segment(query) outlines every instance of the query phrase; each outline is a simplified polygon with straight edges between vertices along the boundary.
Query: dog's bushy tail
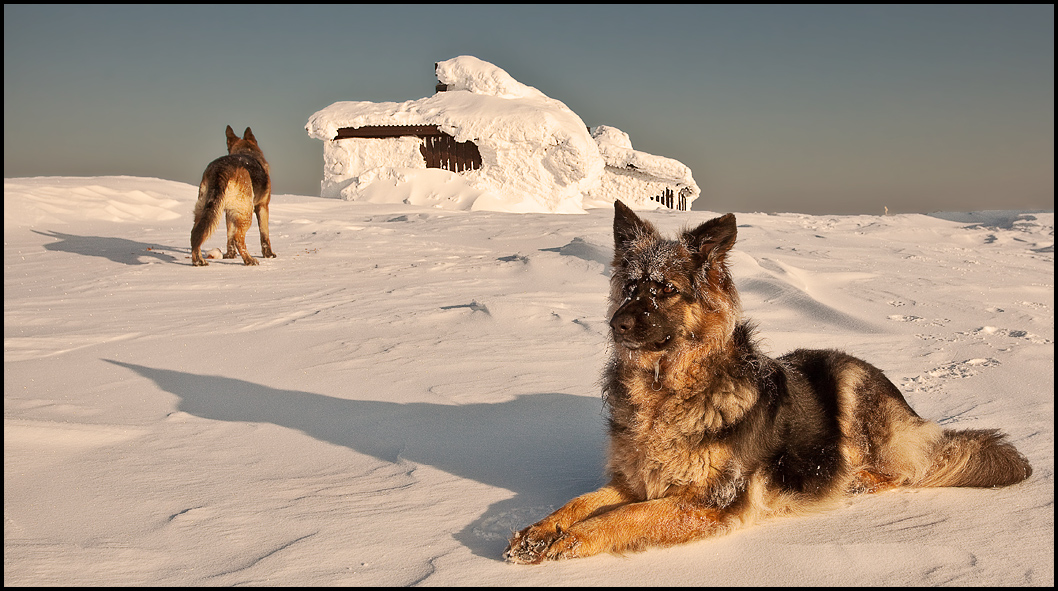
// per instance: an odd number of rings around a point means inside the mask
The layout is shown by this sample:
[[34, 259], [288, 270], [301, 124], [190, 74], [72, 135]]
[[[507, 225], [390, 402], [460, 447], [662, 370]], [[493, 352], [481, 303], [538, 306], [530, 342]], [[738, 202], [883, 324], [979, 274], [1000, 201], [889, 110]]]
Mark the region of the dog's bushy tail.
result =
[[1033, 472], [1028, 460], [996, 429], [972, 430], [955, 430], [945, 429], [931, 456], [931, 465], [916, 486], [928, 487], [998, 487], [1011, 485], [1027, 479]]
[[223, 209], [223, 192], [228, 179], [222, 179], [218, 182], [204, 177], [199, 188], [199, 193], [194, 212], [194, 224], [191, 235], [191, 243], [193, 247], [200, 246], [208, 239], [219, 222]]

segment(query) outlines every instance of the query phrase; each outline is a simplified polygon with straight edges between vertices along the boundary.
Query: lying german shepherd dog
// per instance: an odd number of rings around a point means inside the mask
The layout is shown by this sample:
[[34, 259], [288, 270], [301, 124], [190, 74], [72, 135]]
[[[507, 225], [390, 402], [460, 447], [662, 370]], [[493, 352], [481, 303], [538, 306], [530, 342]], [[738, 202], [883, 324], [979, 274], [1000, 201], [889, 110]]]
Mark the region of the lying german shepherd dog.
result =
[[949, 430], [916, 414], [893, 383], [876, 367], [839, 351], [799, 349], [773, 360], [755, 344], [754, 327], [742, 318], [739, 298], [725, 260], [736, 239], [736, 219], [731, 213], [706, 222], [670, 241], [661, 237], [654, 226], [617, 201], [614, 223], [615, 250], [610, 298], [613, 355], [604, 375], [604, 396], [609, 415], [609, 485], [574, 499], [541, 521], [515, 534], [503, 556], [510, 562], [525, 564], [674, 545], [722, 534], [772, 516], [800, 514], [823, 509], [850, 495], [899, 487], [998, 487], [1021, 482], [1032, 473], [1028, 461], [996, 430]]
[[204, 171], [199, 188], [198, 200], [194, 209], [194, 225], [191, 233], [192, 263], [195, 267], [208, 265], [201, 255], [201, 246], [216, 227], [222, 212], [226, 214], [227, 232], [227, 249], [224, 258], [234, 258], [237, 250], [245, 265], [257, 265], [258, 261], [248, 253], [244, 238], [252, 223], [252, 217], [255, 212], [258, 220], [263, 257], [271, 258], [276, 256], [271, 247], [268, 226], [268, 217], [271, 192], [269, 166], [251, 130], [248, 126], [241, 140], [228, 125], [226, 131], [228, 154], [211, 162]]

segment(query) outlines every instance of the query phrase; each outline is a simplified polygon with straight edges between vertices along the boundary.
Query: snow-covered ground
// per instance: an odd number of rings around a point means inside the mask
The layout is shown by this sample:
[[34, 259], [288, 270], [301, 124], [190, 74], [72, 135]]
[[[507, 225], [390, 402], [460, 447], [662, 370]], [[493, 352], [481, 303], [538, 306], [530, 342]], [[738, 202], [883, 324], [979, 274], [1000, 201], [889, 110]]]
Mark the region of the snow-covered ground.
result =
[[[919, 413], [949, 426], [1005, 429], [1035, 467], [1027, 482], [1001, 490], [944, 489], [894, 492], [858, 498], [827, 514], [775, 521], [718, 539], [620, 557], [610, 555], [531, 567], [506, 564], [500, 556], [509, 534], [602, 482], [604, 436], [598, 378], [607, 354], [606, 317], [612, 209], [567, 216], [462, 211], [284, 195], [272, 198], [272, 243], [279, 256], [245, 268], [237, 258], [192, 268], [188, 245], [196, 186], [164, 180], [126, 177], [4, 179], [4, 585], [1054, 585], [1054, 304], [1053, 213], [993, 212], [933, 215], [853, 216], [741, 213], [733, 268], [746, 308], [775, 354], [800, 346], [843, 348], [885, 369]], [[644, 212], [666, 233], [722, 212]], [[259, 256], [256, 222], [246, 241]], [[220, 227], [205, 249], [224, 246]]]

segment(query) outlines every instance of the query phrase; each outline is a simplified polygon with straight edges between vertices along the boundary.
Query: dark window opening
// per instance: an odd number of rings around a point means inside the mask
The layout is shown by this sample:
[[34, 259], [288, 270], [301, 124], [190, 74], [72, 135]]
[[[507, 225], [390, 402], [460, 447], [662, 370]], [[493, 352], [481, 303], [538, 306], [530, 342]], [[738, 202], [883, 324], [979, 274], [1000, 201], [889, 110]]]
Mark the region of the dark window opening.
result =
[[367, 126], [356, 128], [340, 128], [335, 139], [360, 138], [386, 138], [414, 136], [421, 140], [420, 150], [428, 168], [438, 168], [455, 172], [479, 169], [482, 165], [481, 155], [476, 145], [472, 142], [456, 142], [454, 137], [438, 129], [436, 125], [410, 125], [406, 126]]

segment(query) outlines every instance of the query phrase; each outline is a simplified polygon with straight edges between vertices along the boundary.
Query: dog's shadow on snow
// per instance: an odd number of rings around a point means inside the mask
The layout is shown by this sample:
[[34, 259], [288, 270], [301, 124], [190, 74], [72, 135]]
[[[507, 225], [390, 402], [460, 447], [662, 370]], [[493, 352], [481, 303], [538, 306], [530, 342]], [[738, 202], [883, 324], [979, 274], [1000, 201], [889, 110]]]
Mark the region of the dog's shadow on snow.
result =
[[342, 399], [302, 391], [277, 389], [243, 380], [147, 367], [117, 361], [105, 360], [135, 372], [180, 398], [179, 410], [203, 418], [223, 421], [270, 423], [303, 432], [316, 439], [343, 446], [388, 462], [408, 461], [433, 466], [454, 475], [512, 491], [515, 497], [495, 503], [454, 537], [477, 555], [499, 560], [511, 533], [546, 515], [549, 510], [602, 484], [605, 439], [600, 398], [553, 393], [525, 394], [507, 402], [491, 404], [442, 405], [426, 403], [398, 403]]
[[173, 250], [169, 247], [120, 238], [100, 236], [82, 236], [52, 231], [44, 232], [31, 230], [37, 234], [59, 240], [55, 242], [43, 245], [46, 250], [72, 253], [87, 256], [95, 256], [107, 258], [114, 262], [127, 265], [141, 265], [150, 263], [140, 259], [143, 257], [153, 258], [161, 262], [176, 263], [178, 258], [159, 250]]

